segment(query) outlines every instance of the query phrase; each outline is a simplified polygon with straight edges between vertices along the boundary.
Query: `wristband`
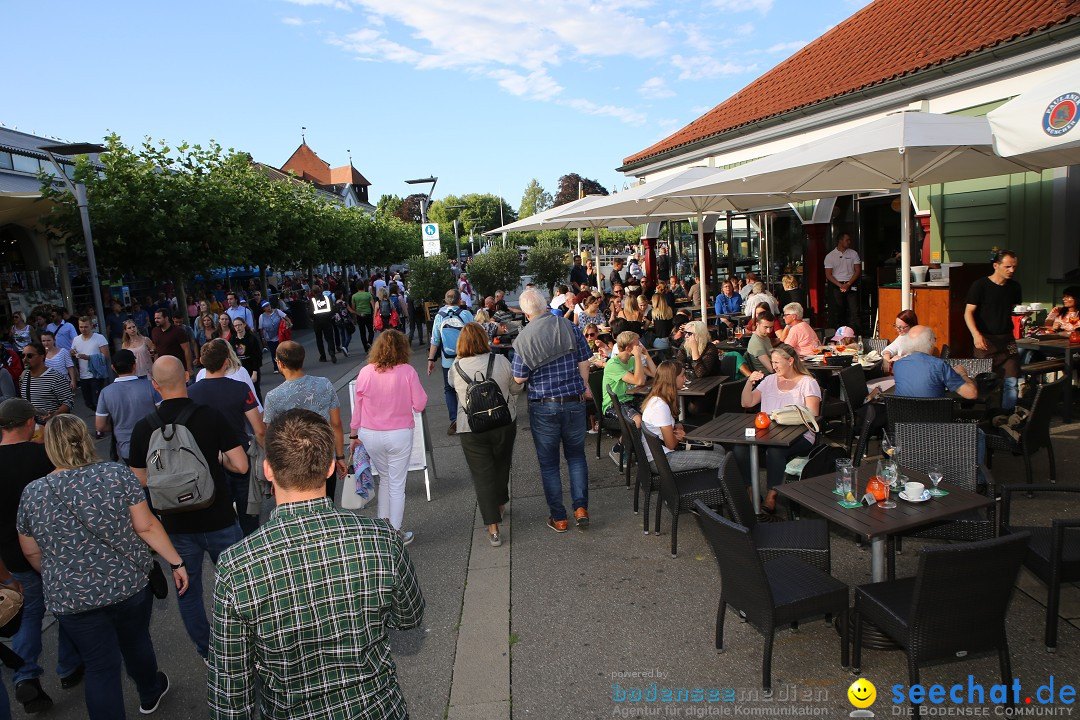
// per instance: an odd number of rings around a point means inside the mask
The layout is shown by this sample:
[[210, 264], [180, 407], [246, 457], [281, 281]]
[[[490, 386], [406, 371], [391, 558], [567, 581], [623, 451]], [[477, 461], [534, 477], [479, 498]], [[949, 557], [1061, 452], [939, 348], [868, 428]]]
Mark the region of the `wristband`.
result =
[[337, 455], [335, 456], [337, 460], [344, 460], [346, 456], [342, 455]]
[[171, 569], [175, 571], [186, 567], [186, 564], [182, 558], [179, 564], [169, 564]]
[[349, 436], [349, 439], [352, 440], [357, 440], [358, 438], [358, 436]]

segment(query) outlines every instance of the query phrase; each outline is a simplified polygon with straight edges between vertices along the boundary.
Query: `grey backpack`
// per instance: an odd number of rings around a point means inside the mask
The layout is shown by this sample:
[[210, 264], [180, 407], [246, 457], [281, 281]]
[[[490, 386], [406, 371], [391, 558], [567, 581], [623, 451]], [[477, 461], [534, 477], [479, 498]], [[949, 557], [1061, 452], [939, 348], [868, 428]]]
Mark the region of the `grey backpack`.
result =
[[212, 472], [194, 437], [185, 424], [200, 406], [192, 402], [181, 411], [174, 422], [166, 423], [157, 410], [148, 418], [155, 428], [149, 441], [146, 474], [151, 503], [156, 511], [163, 514], [182, 513], [206, 508], [213, 503], [216, 489]]

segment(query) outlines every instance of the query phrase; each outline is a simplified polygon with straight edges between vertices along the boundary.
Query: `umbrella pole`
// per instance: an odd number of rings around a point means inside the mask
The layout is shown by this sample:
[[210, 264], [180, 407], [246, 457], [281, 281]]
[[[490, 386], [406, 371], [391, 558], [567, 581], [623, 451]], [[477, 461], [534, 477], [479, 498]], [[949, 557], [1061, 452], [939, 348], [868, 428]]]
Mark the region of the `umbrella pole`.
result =
[[701, 321], [707, 323], [706, 299], [705, 284], [706, 280], [705, 273], [705, 248], [703, 226], [703, 216], [700, 210], [697, 214], [698, 254], [700, 296], [701, 316]]
[[901, 262], [902, 310], [908, 310], [912, 308], [911, 293], [911, 258], [910, 235], [910, 204], [909, 183], [905, 181], [900, 185], [901, 239]]

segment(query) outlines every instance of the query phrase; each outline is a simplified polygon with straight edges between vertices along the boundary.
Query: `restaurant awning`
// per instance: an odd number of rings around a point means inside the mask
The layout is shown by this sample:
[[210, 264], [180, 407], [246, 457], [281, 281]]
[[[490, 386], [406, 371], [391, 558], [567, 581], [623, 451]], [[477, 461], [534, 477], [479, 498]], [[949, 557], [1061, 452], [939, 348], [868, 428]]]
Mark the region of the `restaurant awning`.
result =
[[993, 145], [997, 154], [1046, 168], [1080, 164], [1080, 89], [1080, 59], [1061, 66], [1051, 78], [1019, 95], [987, 115], [993, 134]]

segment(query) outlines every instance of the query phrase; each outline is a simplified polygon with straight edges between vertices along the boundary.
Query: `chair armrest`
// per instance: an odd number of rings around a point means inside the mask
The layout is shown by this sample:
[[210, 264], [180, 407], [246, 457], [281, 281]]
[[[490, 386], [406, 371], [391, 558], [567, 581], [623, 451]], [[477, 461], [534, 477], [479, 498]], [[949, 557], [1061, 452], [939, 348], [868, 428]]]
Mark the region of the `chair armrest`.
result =
[[1080, 486], [1066, 486], [1047, 484], [1013, 484], [1000, 486], [1002, 502], [1000, 517], [1000, 524], [1002, 529], [1007, 529], [1009, 525], [1011, 498], [1013, 492], [1059, 492], [1080, 493]]
[[981, 463], [977, 465], [977, 472], [984, 480], [991, 497], [997, 498], [1001, 489], [997, 485], [990, 468]]

